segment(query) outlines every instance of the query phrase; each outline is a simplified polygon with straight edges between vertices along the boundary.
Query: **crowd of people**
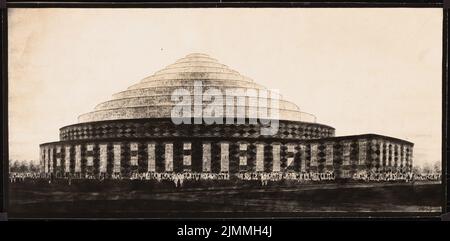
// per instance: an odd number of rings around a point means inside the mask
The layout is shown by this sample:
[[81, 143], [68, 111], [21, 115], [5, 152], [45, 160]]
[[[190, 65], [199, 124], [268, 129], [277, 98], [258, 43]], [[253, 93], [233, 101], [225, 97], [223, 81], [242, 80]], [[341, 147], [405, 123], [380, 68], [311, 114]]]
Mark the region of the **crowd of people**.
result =
[[405, 172], [407, 173], [400, 172], [396, 172], [374, 173], [370, 173], [363, 171], [362, 172], [358, 172], [353, 175], [353, 179], [356, 180], [366, 181], [385, 182], [395, 182], [399, 181], [408, 182], [415, 180], [415, 175], [411, 172]]
[[[268, 173], [264, 172], [242, 172], [230, 175], [229, 173], [197, 173], [191, 172], [171, 173], [167, 172], [161, 173], [154, 172], [138, 173], [134, 173], [129, 177], [124, 177], [117, 173], [111, 175], [110, 179], [117, 180], [127, 179], [136, 180], [151, 180], [158, 183], [170, 181], [177, 187], [182, 187], [186, 181], [208, 181], [229, 180], [231, 179], [246, 182], [250, 181], [259, 182], [262, 186], [266, 186], [271, 182], [279, 182], [285, 180], [304, 183], [312, 182], [329, 181], [335, 180], [335, 174], [332, 170], [321, 173], [309, 172], [272, 172]], [[360, 171], [353, 174], [350, 180], [370, 182], [401, 182], [424, 181], [437, 181], [441, 179], [441, 174], [434, 173], [426, 174], [414, 174], [410, 172], [405, 173], [397, 172], [373, 173], [365, 171]], [[50, 182], [55, 179], [67, 179], [70, 185], [72, 179], [93, 179], [101, 181], [107, 179], [106, 174], [101, 175], [85, 174], [84, 176], [76, 175], [66, 175], [61, 177], [47, 174], [35, 173], [10, 173], [9, 178], [11, 183], [24, 181], [27, 179], [46, 179]]]
[[414, 179], [420, 181], [436, 181], [441, 180], [441, 173], [430, 173], [426, 174], [419, 174], [414, 176]]
[[26, 172], [10, 172], [9, 175], [9, 182], [11, 183], [18, 182], [22, 181], [22, 182], [26, 179], [36, 179], [45, 178], [46, 176], [42, 174], [38, 173]]
[[328, 171], [324, 173], [304, 172], [299, 173], [297, 172], [289, 172], [283, 173], [279, 172], [263, 173], [251, 173], [245, 172], [237, 174], [237, 177], [241, 180], [257, 180], [261, 181], [261, 185], [266, 186], [270, 182], [274, 182], [284, 180], [291, 180], [300, 182], [313, 181], [327, 181], [334, 180], [334, 172]]
[[130, 178], [132, 180], [155, 180], [159, 182], [167, 180], [172, 181], [176, 187], [181, 187], [185, 181], [189, 180], [189, 181], [212, 180], [229, 180], [230, 176], [229, 173], [194, 173], [190, 172], [176, 173], [164, 173], [148, 172], [146, 173], [133, 173]]

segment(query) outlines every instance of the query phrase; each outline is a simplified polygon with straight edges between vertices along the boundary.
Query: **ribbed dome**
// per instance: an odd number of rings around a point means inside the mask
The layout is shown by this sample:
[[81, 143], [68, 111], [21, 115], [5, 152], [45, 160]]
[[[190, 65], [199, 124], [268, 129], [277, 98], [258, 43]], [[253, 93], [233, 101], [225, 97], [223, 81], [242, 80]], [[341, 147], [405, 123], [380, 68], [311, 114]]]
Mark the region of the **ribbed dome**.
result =
[[[192, 53], [172, 64], [135, 84], [131, 86], [124, 91], [114, 94], [111, 100], [98, 104], [92, 112], [81, 115], [78, 119], [80, 123], [87, 122], [110, 120], [127, 119], [154, 118], [170, 118], [172, 109], [177, 102], [171, 101], [171, 96], [174, 91], [181, 88], [189, 91], [193, 95], [194, 83], [200, 81], [204, 91], [211, 87], [219, 90], [224, 94], [227, 89], [263, 90], [268, 91], [270, 99], [271, 91], [226, 66], [205, 54], [197, 53]], [[299, 109], [294, 103], [280, 99], [278, 108], [280, 120], [287, 120], [309, 122], [315, 122], [315, 117], [310, 114], [302, 112]], [[246, 117], [254, 118], [250, 113], [248, 109], [252, 102], [246, 97], [245, 105], [246, 109]], [[268, 98], [258, 98], [258, 101], [268, 101]], [[269, 113], [273, 110], [269, 107]]]

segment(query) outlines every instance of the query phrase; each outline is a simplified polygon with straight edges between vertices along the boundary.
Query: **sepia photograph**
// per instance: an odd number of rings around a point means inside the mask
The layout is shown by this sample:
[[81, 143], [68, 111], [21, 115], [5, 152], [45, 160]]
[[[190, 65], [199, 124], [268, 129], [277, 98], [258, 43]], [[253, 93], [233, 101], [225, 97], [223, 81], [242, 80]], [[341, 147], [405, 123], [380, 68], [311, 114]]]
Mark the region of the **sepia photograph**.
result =
[[8, 217], [24, 218], [235, 218], [302, 217], [397, 215], [424, 216], [439, 215], [443, 212], [444, 188], [442, 181], [443, 153], [443, 10], [438, 8], [9, 8], [7, 12], [8, 97]]

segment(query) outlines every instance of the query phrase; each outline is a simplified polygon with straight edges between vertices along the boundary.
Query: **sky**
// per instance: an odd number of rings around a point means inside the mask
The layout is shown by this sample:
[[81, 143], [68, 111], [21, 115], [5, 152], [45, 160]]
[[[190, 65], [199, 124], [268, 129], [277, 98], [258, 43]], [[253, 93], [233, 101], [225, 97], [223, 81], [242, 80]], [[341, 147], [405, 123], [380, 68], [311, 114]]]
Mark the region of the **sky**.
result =
[[92, 111], [95, 105], [111, 98], [112, 94], [121, 91], [188, 54], [195, 52], [205, 53], [265, 86], [280, 91], [284, 98], [297, 104], [301, 110], [316, 115], [317, 122], [335, 127], [337, 136], [372, 133], [397, 137], [414, 143], [414, 163], [420, 165], [441, 161], [442, 83], [442, 10], [429, 8], [375, 8], [319, 9], [311, 8], [273, 9], [267, 8], [207, 9], [8, 9], [9, 119], [9, 157], [14, 160], [38, 160], [40, 143], [59, 141], [59, 128], [77, 122], [78, 115]]

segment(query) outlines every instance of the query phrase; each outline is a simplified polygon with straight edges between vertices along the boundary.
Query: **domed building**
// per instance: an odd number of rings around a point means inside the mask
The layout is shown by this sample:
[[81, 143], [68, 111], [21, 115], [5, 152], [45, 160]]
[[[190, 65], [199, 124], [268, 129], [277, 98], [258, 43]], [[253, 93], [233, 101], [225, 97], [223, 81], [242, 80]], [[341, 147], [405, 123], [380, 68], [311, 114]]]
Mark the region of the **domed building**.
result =
[[113, 95], [111, 100], [98, 104], [93, 111], [79, 116], [78, 123], [60, 128], [60, 141], [40, 145], [42, 173], [60, 177], [97, 178], [130, 178], [137, 174], [148, 173], [206, 173], [225, 174], [225, 179], [240, 173], [311, 173], [318, 175], [330, 172], [335, 178], [350, 178], [358, 172], [377, 173], [390, 171], [406, 173], [411, 171], [413, 143], [395, 138], [372, 134], [335, 137], [335, 129], [331, 126], [318, 123], [314, 115], [304, 112], [294, 103], [284, 99], [279, 93], [260, 85], [207, 55], [196, 53], [187, 56], [122, 91]]

